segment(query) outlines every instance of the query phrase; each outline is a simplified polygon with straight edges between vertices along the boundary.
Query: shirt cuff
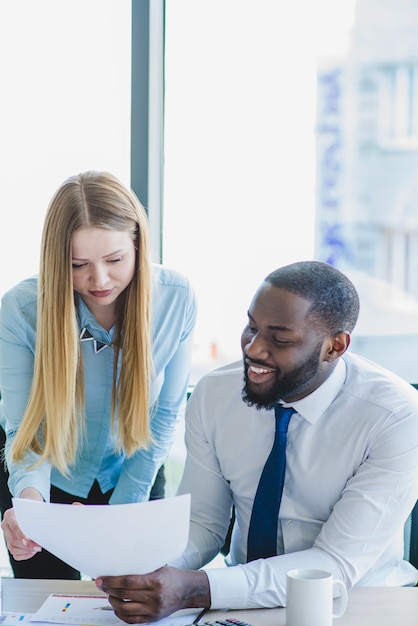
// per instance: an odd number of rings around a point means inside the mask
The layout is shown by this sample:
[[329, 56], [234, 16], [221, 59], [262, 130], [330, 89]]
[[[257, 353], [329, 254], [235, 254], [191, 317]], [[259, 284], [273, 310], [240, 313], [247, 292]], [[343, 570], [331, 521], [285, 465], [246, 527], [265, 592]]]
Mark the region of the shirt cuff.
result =
[[50, 491], [51, 489], [50, 482], [45, 480], [43, 476], [38, 474], [36, 471], [32, 472], [29, 471], [25, 474], [10, 484], [10, 492], [13, 497], [20, 498], [23, 491], [28, 488], [36, 489], [40, 494], [45, 502], [50, 503]]
[[211, 609], [238, 609], [247, 607], [248, 585], [248, 581], [243, 569], [238, 565], [233, 567], [206, 569], [204, 570], [208, 577], [209, 581], [211, 597]]

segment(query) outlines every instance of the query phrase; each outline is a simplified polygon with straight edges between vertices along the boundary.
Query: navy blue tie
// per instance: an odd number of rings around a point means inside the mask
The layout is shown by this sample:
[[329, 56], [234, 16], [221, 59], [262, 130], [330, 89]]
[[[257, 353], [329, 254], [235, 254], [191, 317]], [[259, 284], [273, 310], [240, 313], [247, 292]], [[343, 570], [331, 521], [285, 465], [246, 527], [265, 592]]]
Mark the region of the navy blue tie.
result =
[[249, 527], [247, 549], [247, 562], [260, 558], [266, 558], [277, 554], [277, 539], [278, 517], [285, 475], [287, 432], [290, 419], [295, 410], [291, 407], [284, 407], [280, 405], [275, 407], [276, 429], [274, 443], [261, 475], [254, 501]]

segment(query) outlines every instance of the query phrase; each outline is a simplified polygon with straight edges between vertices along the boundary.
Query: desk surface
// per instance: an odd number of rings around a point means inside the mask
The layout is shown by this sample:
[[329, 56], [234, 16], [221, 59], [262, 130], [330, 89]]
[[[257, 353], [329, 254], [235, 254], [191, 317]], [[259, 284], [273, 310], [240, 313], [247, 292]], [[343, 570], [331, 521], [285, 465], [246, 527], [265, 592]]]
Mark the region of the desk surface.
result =
[[[387, 588], [359, 587], [349, 592], [347, 613], [341, 618], [334, 621], [334, 626], [392, 626], [397, 623], [406, 626], [418, 626], [418, 588]], [[50, 593], [90, 594], [98, 592], [93, 582], [86, 581], [34, 580], [3, 578], [1, 582], [2, 588], [1, 598], [3, 611], [11, 612], [32, 613], [39, 608]], [[276, 609], [266, 609], [219, 611], [210, 611], [204, 619], [209, 620], [230, 617], [235, 617], [256, 626], [286, 626], [286, 611], [282, 608]]]

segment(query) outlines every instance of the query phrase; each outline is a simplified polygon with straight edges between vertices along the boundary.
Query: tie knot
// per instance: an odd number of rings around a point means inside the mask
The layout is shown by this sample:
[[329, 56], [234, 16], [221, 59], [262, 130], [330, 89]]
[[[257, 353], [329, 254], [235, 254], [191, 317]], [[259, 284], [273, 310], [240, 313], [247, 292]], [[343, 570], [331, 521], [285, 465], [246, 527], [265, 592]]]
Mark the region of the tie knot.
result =
[[296, 411], [291, 407], [285, 407], [281, 405], [276, 405], [275, 409], [276, 425], [276, 429], [282, 432], [287, 432], [288, 427], [290, 419], [292, 415]]

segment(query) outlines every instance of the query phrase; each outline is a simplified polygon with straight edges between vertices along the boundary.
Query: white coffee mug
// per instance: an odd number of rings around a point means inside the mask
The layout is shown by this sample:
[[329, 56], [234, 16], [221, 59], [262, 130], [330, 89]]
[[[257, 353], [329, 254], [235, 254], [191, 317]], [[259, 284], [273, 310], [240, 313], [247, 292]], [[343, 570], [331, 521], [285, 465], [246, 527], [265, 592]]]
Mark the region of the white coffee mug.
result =
[[[294, 569], [287, 572], [286, 609], [286, 626], [332, 626], [332, 619], [341, 617], [345, 613], [347, 606], [347, 590], [343, 582], [339, 580], [334, 580], [330, 572], [312, 569]], [[334, 607], [333, 596], [337, 596]]]

